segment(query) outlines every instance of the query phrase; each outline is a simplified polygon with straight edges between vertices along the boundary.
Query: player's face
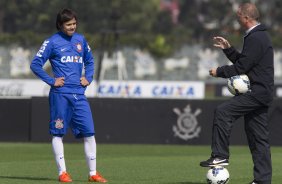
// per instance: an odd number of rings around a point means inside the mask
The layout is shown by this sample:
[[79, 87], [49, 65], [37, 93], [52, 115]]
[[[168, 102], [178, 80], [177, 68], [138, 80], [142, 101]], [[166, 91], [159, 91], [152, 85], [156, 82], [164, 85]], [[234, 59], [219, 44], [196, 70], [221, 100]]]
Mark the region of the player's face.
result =
[[77, 22], [75, 18], [74, 18], [71, 20], [63, 23], [62, 28], [62, 30], [66, 35], [71, 36], [75, 33], [77, 25]]

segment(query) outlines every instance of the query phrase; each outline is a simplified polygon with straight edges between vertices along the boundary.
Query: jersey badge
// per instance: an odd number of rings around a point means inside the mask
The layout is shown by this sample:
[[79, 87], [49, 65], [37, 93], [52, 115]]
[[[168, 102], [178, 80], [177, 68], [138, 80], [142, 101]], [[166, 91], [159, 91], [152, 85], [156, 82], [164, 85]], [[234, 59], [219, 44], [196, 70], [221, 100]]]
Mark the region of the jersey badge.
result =
[[82, 50], [82, 45], [79, 43], [77, 43], [76, 46], [78, 52], [81, 52]]
[[62, 129], [64, 127], [63, 120], [58, 118], [59, 119], [55, 120], [55, 128], [60, 129]]

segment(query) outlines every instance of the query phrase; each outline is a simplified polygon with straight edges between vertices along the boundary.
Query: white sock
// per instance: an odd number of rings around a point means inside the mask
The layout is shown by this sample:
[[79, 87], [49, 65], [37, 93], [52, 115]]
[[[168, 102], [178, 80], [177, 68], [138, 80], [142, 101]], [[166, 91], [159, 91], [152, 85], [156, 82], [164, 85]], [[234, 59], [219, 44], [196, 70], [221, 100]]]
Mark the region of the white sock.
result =
[[93, 136], [90, 137], [85, 137], [84, 140], [84, 148], [86, 160], [87, 163], [89, 168], [89, 176], [96, 175], [96, 144], [95, 137]]
[[64, 156], [64, 148], [62, 139], [64, 138], [60, 137], [53, 136], [52, 141], [52, 145], [53, 151], [55, 158], [56, 163], [58, 170], [60, 176], [63, 172], [66, 172], [66, 168]]

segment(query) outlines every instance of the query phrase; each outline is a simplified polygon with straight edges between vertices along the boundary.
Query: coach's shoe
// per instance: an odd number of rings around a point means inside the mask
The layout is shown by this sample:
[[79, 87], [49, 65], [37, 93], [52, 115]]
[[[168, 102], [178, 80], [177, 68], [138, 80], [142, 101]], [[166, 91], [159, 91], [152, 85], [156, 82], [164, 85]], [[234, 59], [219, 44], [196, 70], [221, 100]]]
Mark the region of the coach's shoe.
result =
[[91, 182], [96, 182], [105, 183], [108, 181], [106, 179], [101, 176], [97, 171], [96, 174], [96, 175], [89, 176], [89, 177], [88, 181]]
[[63, 172], [59, 177], [59, 182], [72, 182], [71, 176], [66, 172]]
[[208, 160], [200, 162], [200, 166], [204, 167], [208, 167], [221, 166], [225, 166], [229, 165], [229, 163], [228, 159], [225, 159], [217, 157], [212, 157], [208, 159]]
[[250, 183], [248, 184], [259, 184], [257, 182], [253, 181]]

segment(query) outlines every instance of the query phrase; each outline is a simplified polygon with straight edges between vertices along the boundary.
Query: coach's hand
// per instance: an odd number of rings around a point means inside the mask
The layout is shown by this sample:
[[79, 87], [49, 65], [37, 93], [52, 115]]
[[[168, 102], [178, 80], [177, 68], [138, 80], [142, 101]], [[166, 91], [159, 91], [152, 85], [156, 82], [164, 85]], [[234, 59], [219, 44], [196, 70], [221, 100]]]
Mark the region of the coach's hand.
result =
[[209, 69], [209, 74], [213, 77], [217, 77], [217, 70], [218, 69], [214, 68], [210, 70]]
[[83, 86], [88, 86], [89, 84], [88, 80], [84, 77], [81, 77], [80, 80], [80, 84]]
[[228, 41], [224, 38], [223, 37], [215, 36], [217, 37], [213, 37], [214, 44], [213, 45], [218, 48], [225, 49], [230, 48], [231, 46]]
[[61, 87], [65, 84], [64, 83], [65, 78], [63, 77], [58, 77], [60, 78], [55, 78], [55, 82], [54, 86], [57, 87]]

